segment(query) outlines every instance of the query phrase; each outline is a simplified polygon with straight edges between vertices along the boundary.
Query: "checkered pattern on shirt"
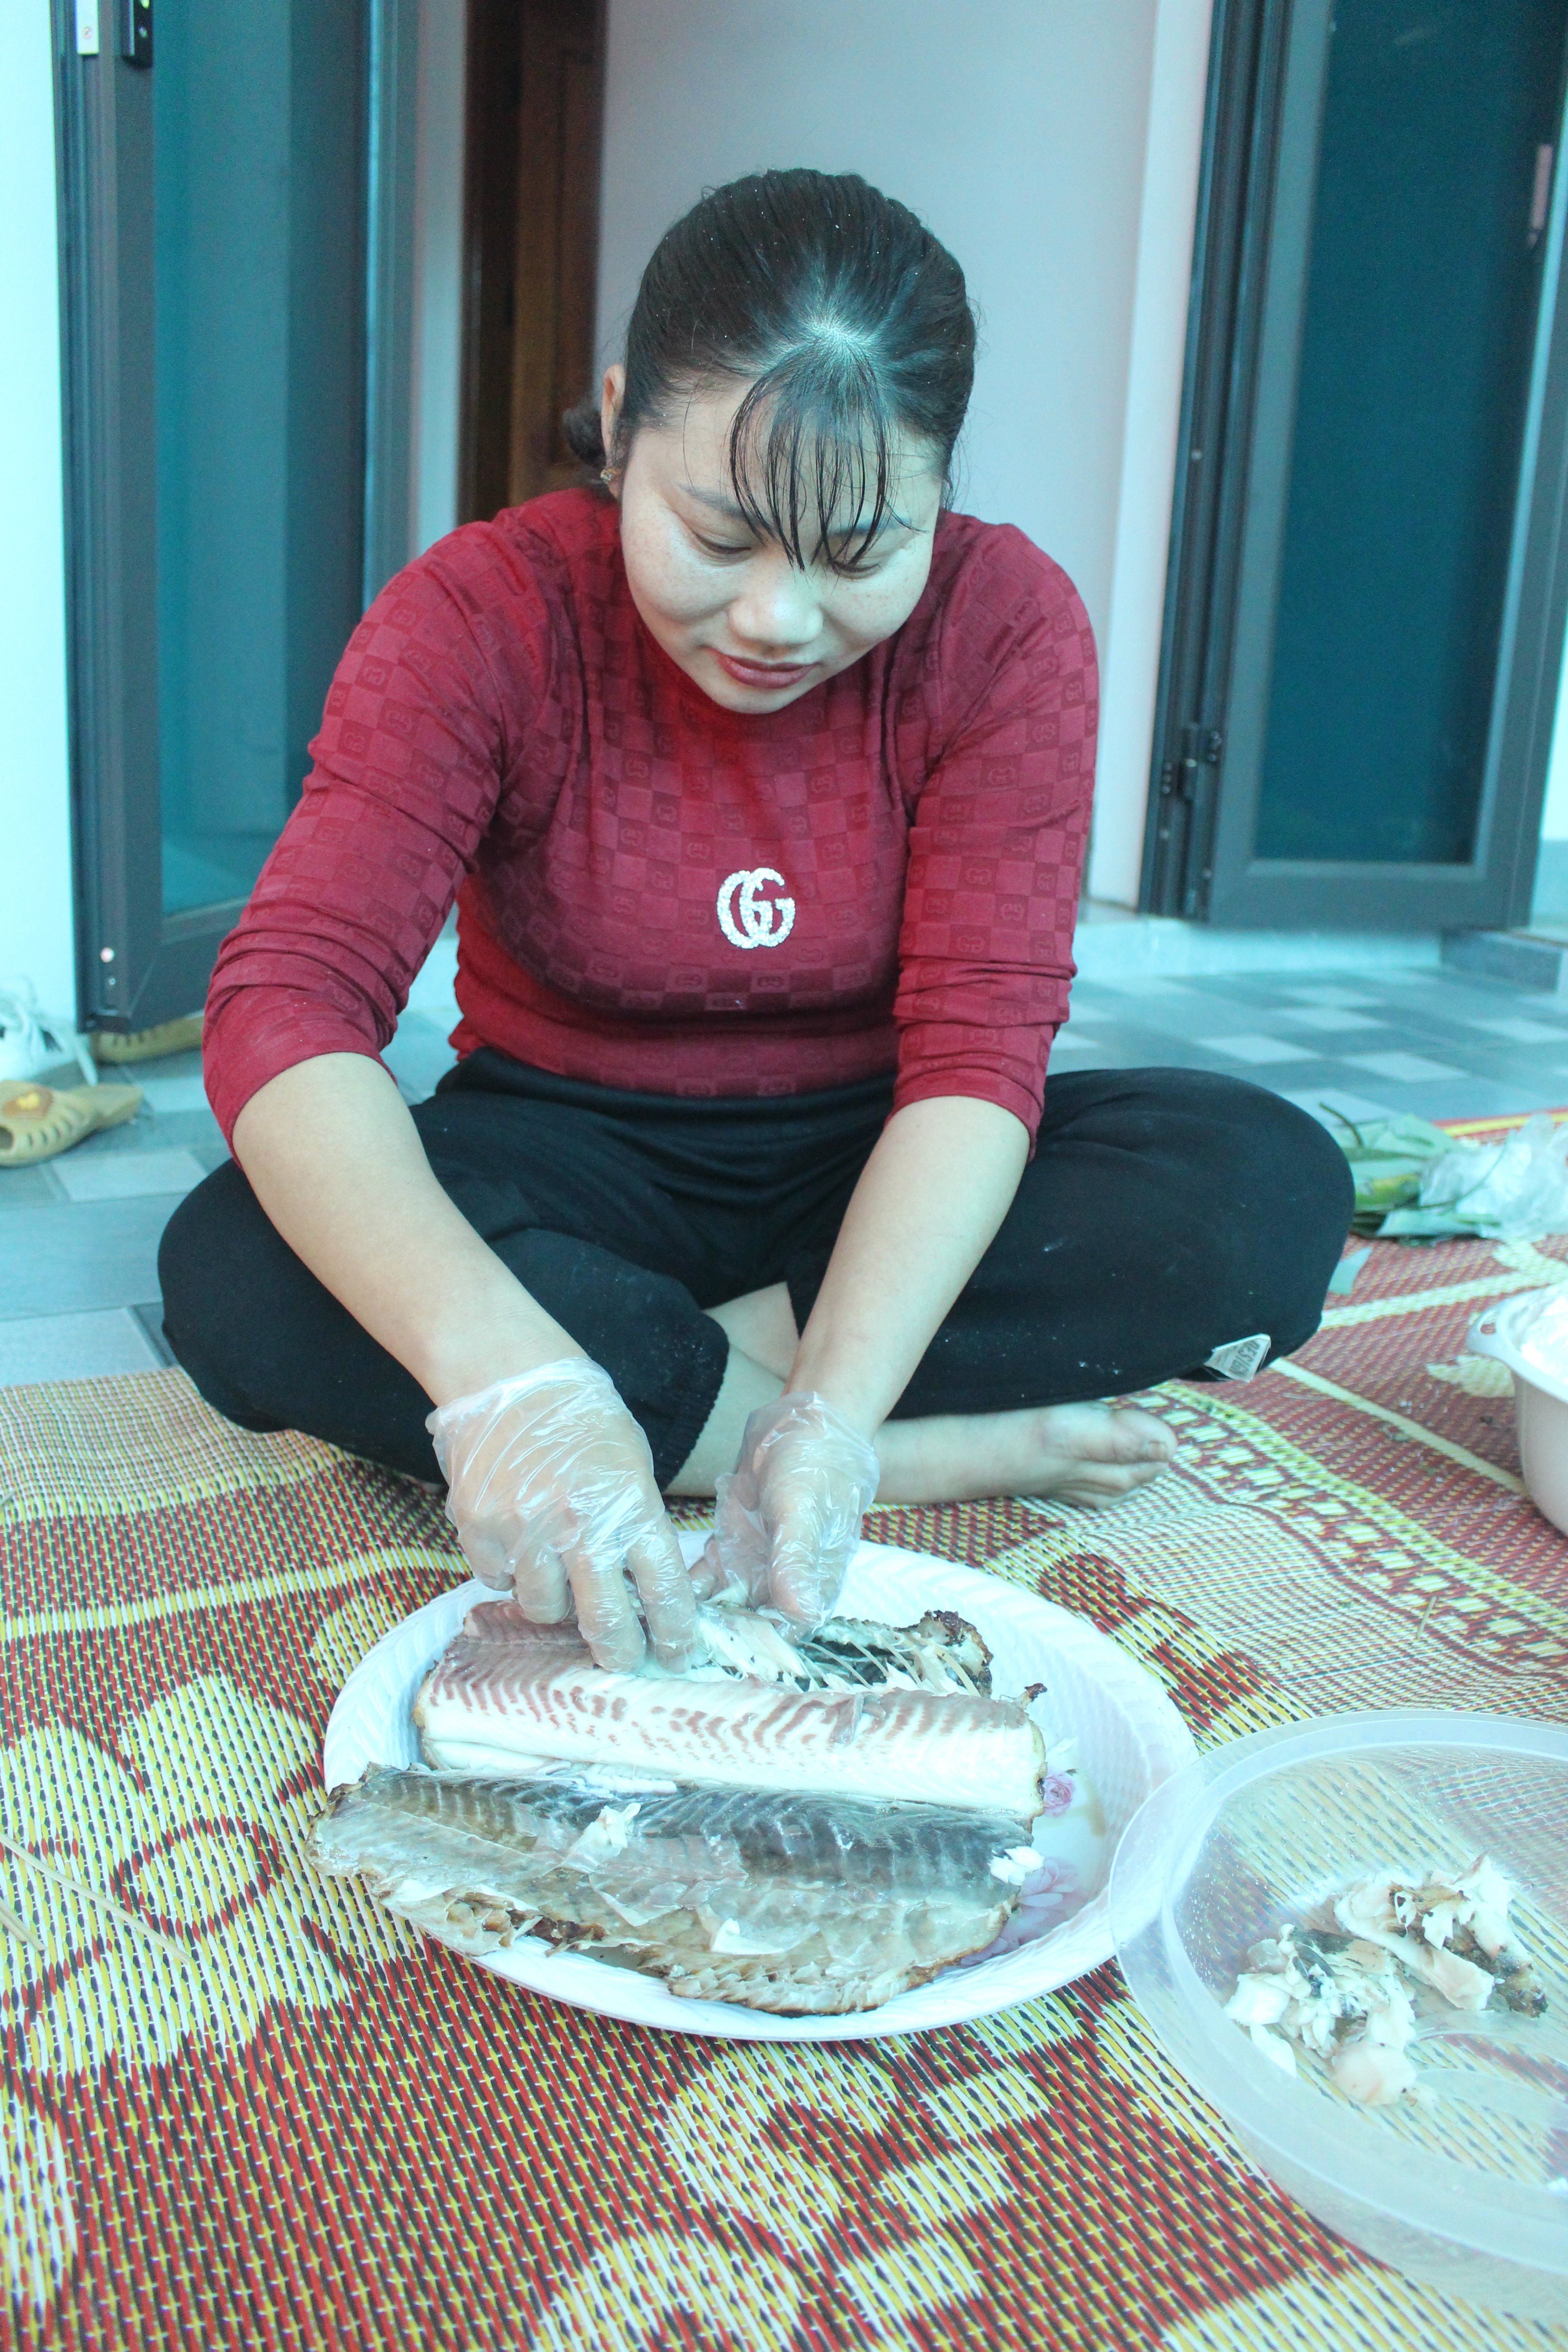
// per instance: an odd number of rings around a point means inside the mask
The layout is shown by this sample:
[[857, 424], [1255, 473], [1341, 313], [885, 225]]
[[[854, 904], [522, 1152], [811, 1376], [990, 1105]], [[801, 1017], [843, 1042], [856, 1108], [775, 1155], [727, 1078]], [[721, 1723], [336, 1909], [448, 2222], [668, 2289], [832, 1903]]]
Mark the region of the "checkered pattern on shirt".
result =
[[[994, 1101], [1035, 1127], [1051, 1035], [1066, 1012], [1072, 933], [1093, 776], [1098, 680], [1091, 631], [1071, 582], [1017, 530], [949, 514], [939, 524], [929, 588], [895, 637], [782, 711], [733, 714], [709, 701], [656, 646], [629, 599], [614, 504], [595, 492], [570, 490], [455, 532], [390, 583], [355, 631], [332, 684], [304, 793], [218, 961], [208, 1003], [208, 1087], [226, 1132], [249, 1096], [284, 1067], [326, 1051], [379, 1052], [459, 890], [458, 1051], [489, 1043], [531, 1066], [610, 1086], [677, 1095], [783, 1095], [898, 1069], [897, 1103], [956, 1093]], [[782, 873], [795, 920], [783, 943], [747, 949], [726, 939], [717, 907], [727, 877], [764, 866]]]

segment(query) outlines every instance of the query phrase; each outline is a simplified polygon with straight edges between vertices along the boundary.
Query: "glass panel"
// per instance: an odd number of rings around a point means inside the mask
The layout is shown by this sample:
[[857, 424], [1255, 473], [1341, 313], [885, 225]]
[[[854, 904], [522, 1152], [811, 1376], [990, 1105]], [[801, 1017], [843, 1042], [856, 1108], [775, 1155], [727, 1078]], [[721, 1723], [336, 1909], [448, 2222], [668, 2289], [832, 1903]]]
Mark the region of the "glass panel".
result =
[[154, 81], [159, 683], [163, 911], [171, 913], [247, 897], [298, 793], [331, 672], [360, 611], [363, 500], [363, 30], [361, 0], [158, 0]]
[[1539, 283], [1540, 244], [1557, 104], [1564, 8], [1554, 0], [1338, 0], [1325, 105], [1257, 845], [1260, 858], [1463, 864], [1472, 859], [1484, 772]]

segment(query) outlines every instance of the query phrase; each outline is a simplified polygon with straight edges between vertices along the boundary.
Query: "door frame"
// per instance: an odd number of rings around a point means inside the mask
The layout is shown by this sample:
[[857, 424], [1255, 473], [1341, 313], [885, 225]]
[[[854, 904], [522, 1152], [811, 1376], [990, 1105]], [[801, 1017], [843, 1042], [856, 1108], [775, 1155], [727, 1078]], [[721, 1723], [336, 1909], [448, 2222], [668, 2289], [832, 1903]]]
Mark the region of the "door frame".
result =
[[[163, 911], [158, 686], [154, 267], [147, 209], [153, 180], [153, 74], [117, 54], [118, 10], [102, 10], [101, 46], [78, 53], [78, 0], [51, 0], [55, 60], [70, 795], [77, 917], [78, 1021], [85, 1027], [127, 1033], [199, 1008], [218, 949], [247, 903], [243, 896], [170, 915]], [[367, 166], [365, 248], [356, 268], [364, 292], [364, 544], [354, 558], [369, 593], [408, 557], [410, 393], [417, 0], [363, 0], [367, 53], [362, 70], [362, 104], [375, 110]]]
[[100, 53], [77, 54], [74, 0], [55, 0], [67, 581], [68, 698], [77, 900], [78, 1017], [84, 1026], [128, 1032], [199, 1005], [218, 943], [238, 915], [240, 901], [165, 919], [162, 912], [162, 855], [156, 801], [147, 822], [146, 777], [156, 779], [159, 755], [156, 594], [152, 583], [135, 576], [135, 553], [156, 543], [156, 436], [152, 366], [154, 282], [151, 241], [137, 230], [136, 191], [151, 183], [153, 89], [151, 75], [118, 57], [110, 36]]
[[363, 602], [367, 607], [387, 581], [411, 559], [414, 528], [412, 460], [420, 0], [368, 0], [365, 387], [365, 446]]
[[1253, 856], [1272, 650], [1274, 599], [1240, 600], [1245, 576], [1278, 582], [1331, 0], [1216, 0], [1203, 145], [1163, 632], [1140, 904], [1144, 910], [1246, 927], [1386, 929], [1505, 927], [1528, 919], [1568, 611], [1568, 303], [1562, 300], [1568, 177], [1563, 166], [1564, 95], [1559, 90], [1558, 135], [1476, 855], [1467, 866], [1263, 860]]

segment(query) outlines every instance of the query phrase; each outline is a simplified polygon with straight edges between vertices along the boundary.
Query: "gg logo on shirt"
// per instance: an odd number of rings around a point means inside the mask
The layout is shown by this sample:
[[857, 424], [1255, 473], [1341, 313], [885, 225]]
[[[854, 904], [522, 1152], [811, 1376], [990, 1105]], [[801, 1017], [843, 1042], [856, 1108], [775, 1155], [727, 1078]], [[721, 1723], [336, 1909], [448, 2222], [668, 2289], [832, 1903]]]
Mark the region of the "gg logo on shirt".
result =
[[766, 886], [784, 888], [784, 877], [774, 869], [765, 866], [753, 869], [740, 869], [727, 877], [718, 894], [717, 915], [723, 933], [732, 945], [744, 950], [782, 945], [792, 930], [795, 915], [795, 901], [788, 897], [759, 901], [758, 891]]

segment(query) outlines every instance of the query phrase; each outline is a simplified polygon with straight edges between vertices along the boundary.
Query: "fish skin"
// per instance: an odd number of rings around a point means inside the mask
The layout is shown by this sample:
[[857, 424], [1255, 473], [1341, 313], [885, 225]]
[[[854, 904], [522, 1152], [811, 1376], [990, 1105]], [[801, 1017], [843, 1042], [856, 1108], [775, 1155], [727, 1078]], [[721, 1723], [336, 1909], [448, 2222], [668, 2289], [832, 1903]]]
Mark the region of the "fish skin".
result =
[[687, 1678], [609, 1673], [596, 1666], [574, 1626], [532, 1626], [511, 1603], [484, 1603], [472, 1610], [462, 1632], [428, 1675], [412, 1708], [424, 1755], [435, 1769], [499, 1776], [530, 1772], [542, 1758], [640, 1771], [696, 1784], [806, 1794], [837, 1794], [989, 1809], [1028, 1820], [1039, 1811], [1046, 1748], [1020, 1703], [966, 1694], [861, 1685], [847, 1690], [794, 1690], [742, 1677]]
[[[686, 1671], [685, 1679], [718, 1679], [739, 1673], [802, 1688], [904, 1687], [991, 1696], [990, 1649], [975, 1629], [952, 1611], [930, 1612], [910, 1626], [836, 1617], [807, 1632], [790, 1627], [771, 1612], [707, 1605], [698, 1608], [698, 1625], [710, 1645], [710, 1661]], [[555, 1634], [563, 1652], [582, 1655], [575, 1626], [538, 1627], [513, 1601], [479, 1602], [468, 1611], [462, 1631], [473, 1640], [532, 1642]], [[644, 1674], [663, 1672], [645, 1665]]]
[[[677, 1996], [731, 2001], [782, 2015], [839, 2014], [876, 2006], [992, 1942], [1016, 1903], [1017, 1887], [994, 1876], [990, 1864], [1028, 1839], [1018, 1818], [931, 1806], [679, 1788], [606, 1806], [604, 1790], [563, 1768], [526, 1782], [372, 1768], [358, 1783], [334, 1791], [307, 1850], [321, 1873], [359, 1878], [389, 1909], [475, 1958], [530, 1933], [664, 1979]], [[609, 1813], [616, 1834], [586, 1862], [580, 1850]]]

